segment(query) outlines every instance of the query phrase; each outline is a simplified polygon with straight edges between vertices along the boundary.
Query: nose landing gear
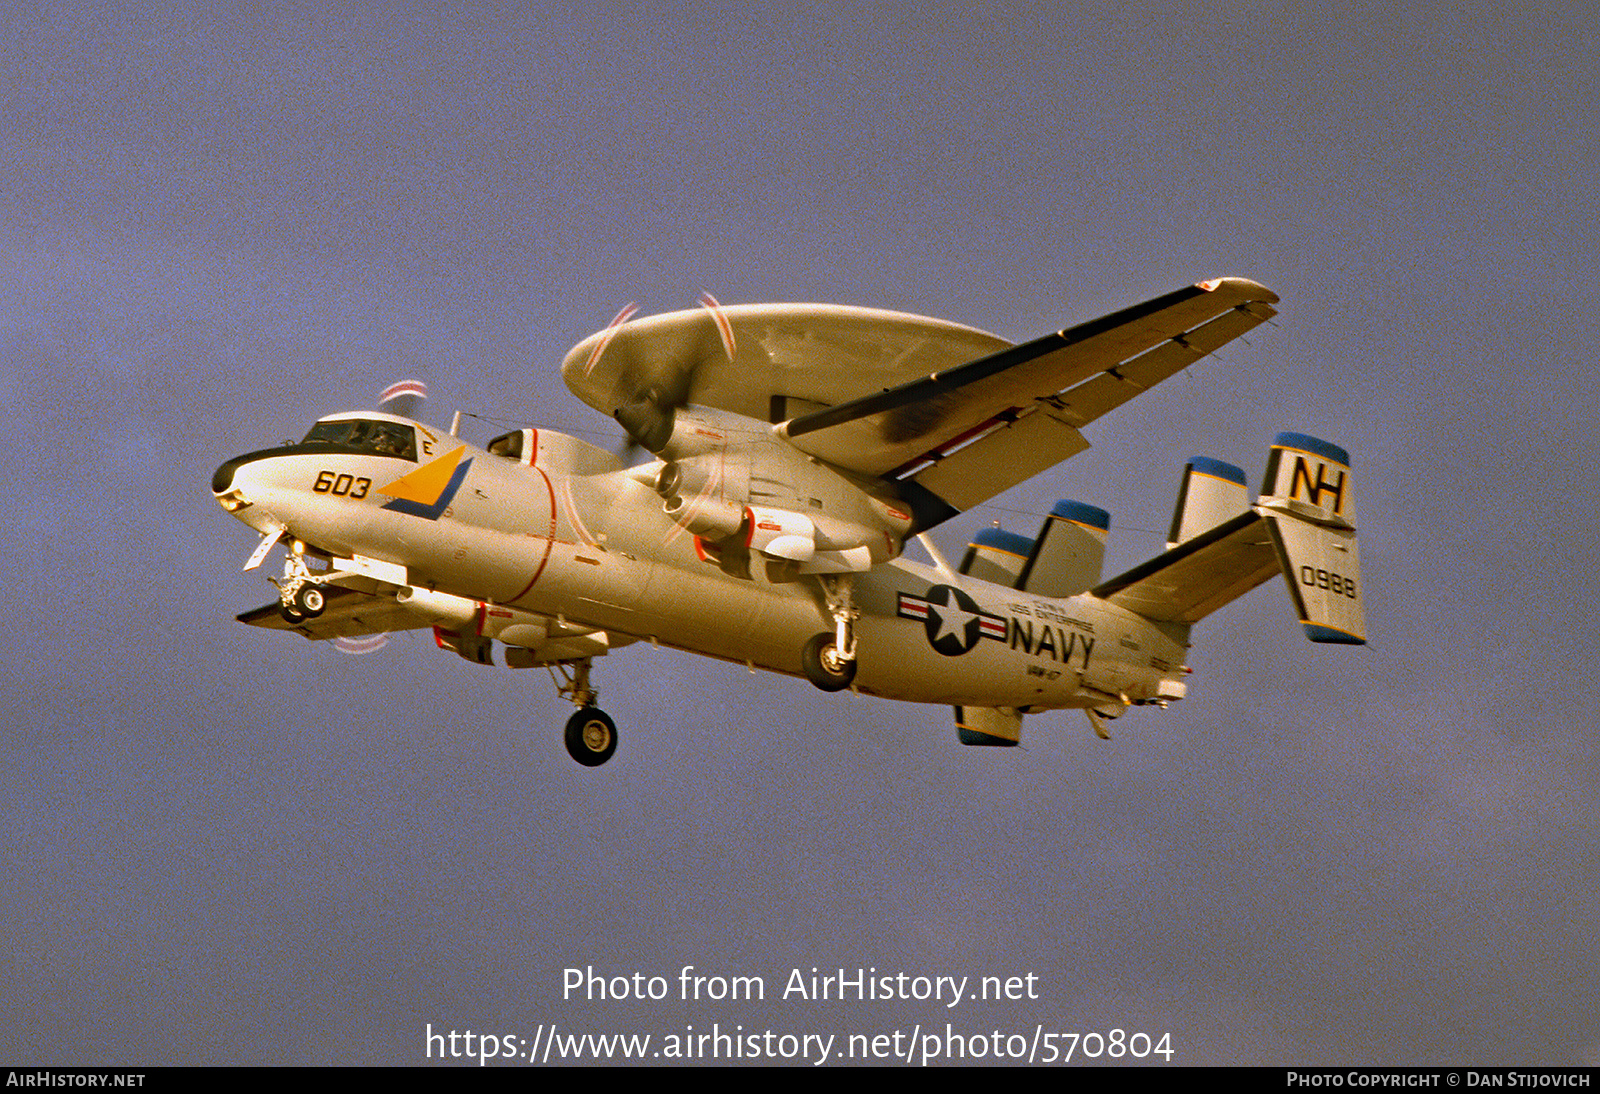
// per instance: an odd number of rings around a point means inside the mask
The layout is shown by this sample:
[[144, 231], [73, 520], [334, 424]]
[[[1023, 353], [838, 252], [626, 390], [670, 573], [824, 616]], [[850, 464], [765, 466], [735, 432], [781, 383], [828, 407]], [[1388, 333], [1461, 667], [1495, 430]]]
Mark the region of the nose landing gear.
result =
[[321, 615], [326, 607], [326, 593], [317, 575], [307, 567], [304, 558], [306, 547], [303, 541], [295, 539], [285, 559], [282, 579], [274, 579], [280, 590], [280, 613], [287, 622], [295, 624]]
[[318, 616], [325, 610], [326, 602], [326, 594], [320, 585], [308, 583], [301, 586], [292, 597], [293, 605], [300, 613], [309, 618]]

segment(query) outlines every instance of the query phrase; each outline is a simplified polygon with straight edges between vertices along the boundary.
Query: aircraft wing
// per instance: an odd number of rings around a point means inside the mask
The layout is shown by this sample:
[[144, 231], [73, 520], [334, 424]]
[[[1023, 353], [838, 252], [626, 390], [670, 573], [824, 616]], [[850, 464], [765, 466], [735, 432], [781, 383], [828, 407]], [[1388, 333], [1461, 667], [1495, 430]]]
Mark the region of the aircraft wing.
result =
[[316, 617], [293, 624], [284, 619], [276, 602], [238, 615], [237, 620], [251, 626], [298, 632], [313, 640], [326, 640], [343, 637], [352, 637], [431, 627], [433, 622], [399, 603], [392, 594], [374, 594], [347, 587], [326, 586], [326, 610]]
[[901, 484], [915, 484], [919, 510], [922, 527], [990, 498], [1088, 447], [1080, 428], [1275, 315], [1276, 294], [1255, 282], [1238, 278], [1221, 278], [1189, 286], [1101, 318], [1025, 344], [1005, 348], [896, 386], [790, 418], [777, 429], [800, 450], [839, 467]]
[[1088, 447], [1080, 428], [1275, 315], [1276, 294], [1247, 278], [1220, 278], [1192, 285], [1078, 326], [1020, 345], [953, 322], [874, 309], [818, 304], [715, 305], [623, 322], [589, 336], [570, 351], [562, 365], [563, 378], [576, 395], [607, 415], [652, 393], [668, 405], [706, 405], [770, 423], [797, 448], [837, 467], [893, 483], [917, 511], [917, 526], [924, 529], [1006, 490]]

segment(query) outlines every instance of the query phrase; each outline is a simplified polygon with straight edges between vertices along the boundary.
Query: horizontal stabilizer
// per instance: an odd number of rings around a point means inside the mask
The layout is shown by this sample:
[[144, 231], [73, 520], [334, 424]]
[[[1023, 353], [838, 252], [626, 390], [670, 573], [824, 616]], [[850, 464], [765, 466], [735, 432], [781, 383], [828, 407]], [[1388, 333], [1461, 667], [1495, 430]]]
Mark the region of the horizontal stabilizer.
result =
[[1091, 590], [1092, 594], [1153, 621], [1192, 624], [1267, 581], [1280, 569], [1279, 558], [1262, 516], [1249, 511]]
[[[1355, 644], [1365, 643], [1364, 611], [1356, 533], [1352, 522], [1353, 498], [1348, 455], [1341, 448], [1305, 435], [1280, 433], [1269, 457], [1265, 492], [1251, 508], [1182, 542], [1161, 555], [1091, 590], [1092, 594], [1155, 622], [1191, 625], [1282, 571], [1298, 616], [1312, 641]], [[1219, 506], [1231, 506], [1235, 481], [1231, 468], [1227, 474], [1209, 477], [1223, 485], [1214, 491], [1213, 502], [1179, 507], [1174, 534], [1186, 529], [1186, 516], [1195, 513], [1198, 525], [1219, 514]], [[1185, 478], [1185, 491], [1192, 497], [1198, 477], [1193, 460]], [[1231, 467], [1208, 460], [1215, 470]]]

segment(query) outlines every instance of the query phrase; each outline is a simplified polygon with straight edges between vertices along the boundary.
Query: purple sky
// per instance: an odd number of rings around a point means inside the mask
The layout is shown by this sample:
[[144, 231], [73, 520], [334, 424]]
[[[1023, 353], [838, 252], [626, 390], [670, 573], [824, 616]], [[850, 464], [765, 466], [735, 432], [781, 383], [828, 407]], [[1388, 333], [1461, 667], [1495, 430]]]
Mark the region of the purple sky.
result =
[[[0, 772], [0, 1061], [21, 1064], [421, 1062], [425, 1029], [674, 1033], [691, 1026], [841, 1035], [953, 1022], [964, 1031], [1170, 1030], [1176, 1063], [1600, 1063], [1594, 676], [1596, 379], [1594, 20], [1577, 10], [1354, 7], [1296, 12], [1231, 3], [1202, 9], [698, 4], [686, 19], [627, 5], [553, 14], [476, 4], [454, 10], [252, 6], [241, 16], [133, 5], [13, 5], [0, 44], [0, 381], [17, 433], [3, 455], [8, 603]], [[210, 498], [209, 473], [229, 456], [301, 434], [319, 414], [365, 406], [395, 377], [426, 378], [436, 421], [462, 408], [473, 441], [527, 421], [611, 443], [620, 430], [567, 394], [555, 369], [566, 350], [632, 300], [673, 311], [709, 290], [725, 303], [812, 299], [928, 313], [1022, 340], [1220, 273], [1253, 277], [1282, 295], [1280, 318], [1090, 428], [1094, 448], [940, 532], [951, 551], [991, 519], [1031, 535], [1055, 498], [1076, 497], [1113, 513], [1109, 574], [1159, 551], [1183, 460], [1204, 453], [1258, 472], [1273, 434], [1291, 428], [1345, 445], [1355, 461], [1371, 645], [1328, 649], [1306, 644], [1277, 584], [1197, 627], [1189, 698], [1169, 711], [1132, 711], [1103, 743], [1076, 712], [1030, 717], [1022, 751], [960, 749], [948, 710], [821, 694], [804, 682], [635, 646], [595, 666], [623, 746], [597, 771], [572, 764], [557, 737], [569, 711], [543, 675], [472, 666], [410, 635], [365, 658], [233, 622], [274, 590], [240, 569], [255, 539]], [[1039, 999], [945, 1009], [933, 1002], [824, 1004], [775, 998], [791, 968], [1038, 977]], [[564, 1001], [563, 968], [676, 977], [680, 967], [767, 979], [764, 1004]]]

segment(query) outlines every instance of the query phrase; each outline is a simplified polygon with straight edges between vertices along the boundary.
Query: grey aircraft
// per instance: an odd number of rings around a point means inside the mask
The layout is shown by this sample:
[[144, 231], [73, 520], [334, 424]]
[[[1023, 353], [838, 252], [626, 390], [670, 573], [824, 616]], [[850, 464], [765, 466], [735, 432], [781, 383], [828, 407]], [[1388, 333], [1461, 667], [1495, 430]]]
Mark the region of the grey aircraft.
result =
[[[1311, 641], [1363, 644], [1365, 627], [1349, 458], [1341, 447], [1299, 433], [1280, 433], [1269, 451], [1262, 489], [1252, 502], [1240, 468], [1200, 456], [1185, 466], [1167, 551], [1115, 578], [1100, 574], [1109, 515], [1093, 505], [1059, 502], [1034, 538], [985, 527], [953, 568], [924, 532], [1089, 447], [1081, 428], [1276, 314], [1277, 295], [1250, 280], [1219, 277], [1018, 346], [956, 323], [871, 309], [815, 304], [721, 305], [706, 295], [700, 308], [634, 320], [632, 306], [566, 355], [562, 377], [580, 399], [614, 418], [653, 461], [637, 465], [580, 439], [542, 428], [515, 429], [480, 448], [413, 418], [423, 388], [413, 380], [393, 385], [378, 409], [322, 417], [302, 441], [234, 457], [213, 475], [216, 500], [263, 537], [245, 568], [257, 568], [280, 541], [287, 547], [277, 600], [238, 619], [355, 649], [387, 632], [431, 627], [438, 646], [485, 665], [498, 641], [508, 668], [545, 667], [576, 709], [564, 733], [571, 756], [589, 767], [606, 762], [618, 744], [616, 725], [596, 704], [592, 660], [645, 640], [870, 696], [952, 706], [961, 744], [1017, 745], [1025, 713], [1082, 708], [1098, 733], [1131, 705], [1165, 706], [1185, 695], [1190, 627], [1279, 572]], [[901, 556], [909, 538], [921, 537], [932, 566]]]

